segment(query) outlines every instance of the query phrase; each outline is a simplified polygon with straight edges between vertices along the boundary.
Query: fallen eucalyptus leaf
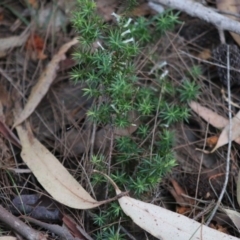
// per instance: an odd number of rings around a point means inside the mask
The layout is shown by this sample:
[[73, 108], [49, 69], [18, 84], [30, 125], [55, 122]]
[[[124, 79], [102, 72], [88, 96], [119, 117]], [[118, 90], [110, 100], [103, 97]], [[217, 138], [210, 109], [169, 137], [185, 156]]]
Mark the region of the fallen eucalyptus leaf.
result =
[[229, 139], [229, 128], [230, 128], [229, 124], [227, 124], [221, 133], [221, 134], [218, 139], [217, 143], [213, 150], [210, 152], [213, 152], [219, 148], [220, 147], [226, 144], [230, 141], [232, 141], [238, 138], [239, 138], [240, 134], [240, 110], [232, 119], [232, 123], [231, 130], [232, 134], [231, 135], [231, 139]]
[[59, 66], [60, 61], [64, 60], [66, 58], [65, 54], [69, 48], [78, 43], [78, 41], [76, 37], [69, 42], [63, 45], [60, 49], [57, 54], [55, 54], [39, 78], [37, 83], [32, 89], [29, 97], [25, 107], [15, 121], [13, 128], [20, 124], [21, 123], [29, 117], [36, 108], [42, 99], [48, 91], [54, 79], [55, 79], [57, 70]]
[[[201, 117], [206, 121], [213, 126], [217, 128], [226, 128], [224, 131], [224, 133], [221, 140], [219, 140], [220, 136], [218, 139], [219, 145], [222, 141], [224, 142], [225, 141], [225, 144], [229, 142], [225, 140], [228, 139], [228, 131], [229, 130], [227, 130], [229, 122], [227, 119], [221, 116], [209, 109], [200, 105], [199, 103], [192, 101], [189, 105], [193, 111], [194, 111]], [[237, 129], [237, 131], [233, 133], [232, 140], [233, 140], [237, 143], [240, 144], [240, 131], [239, 131], [237, 125], [236, 127], [232, 127]], [[220, 146], [216, 145], [214, 149], [211, 151], [213, 152]], [[234, 120], [234, 124], [238, 123], [240, 121]], [[239, 135], [239, 136], [235, 138], [235, 135]]]
[[[175, 239], [180, 240], [188, 240], [186, 239], [197, 240], [202, 239], [207, 240], [211, 240], [215, 239], [220, 240], [237, 240], [238, 238], [234, 237], [205, 226], [198, 222], [185, 216], [176, 213], [158, 206], [148, 203], [143, 202], [127, 196], [124, 196], [118, 199], [120, 205], [125, 214], [131, 218], [137, 225], [157, 238], [163, 240]], [[115, 183], [107, 175], [102, 174], [107, 177], [114, 187], [116, 192], [118, 195], [122, 193]]]
[[70, 174], [58, 160], [52, 155], [50, 151], [37, 140], [33, 135], [30, 129], [27, 130], [20, 125], [18, 125], [17, 130], [22, 146], [21, 156], [23, 160], [31, 170], [40, 183], [51, 196], [57, 201], [67, 206], [77, 209], [88, 209], [96, 207], [107, 202], [103, 201], [99, 202], [92, 198], [74, 178]]
[[216, 113], [209, 109], [200, 105], [200, 104], [194, 101], [191, 101], [189, 105], [194, 112], [195, 112], [202, 118], [207, 122], [213, 126], [220, 129], [225, 127], [228, 123], [228, 120], [225, 118]]

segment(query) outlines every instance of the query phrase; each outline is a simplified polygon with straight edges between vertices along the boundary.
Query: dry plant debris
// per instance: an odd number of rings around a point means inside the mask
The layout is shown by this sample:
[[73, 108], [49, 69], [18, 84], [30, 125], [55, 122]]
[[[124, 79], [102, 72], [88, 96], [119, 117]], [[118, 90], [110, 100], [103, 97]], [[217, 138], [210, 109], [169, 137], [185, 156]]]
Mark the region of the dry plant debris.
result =
[[[197, 240], [204, 236], [204, 239], [208, 240], [217, 239], [225, 239], [234, 240], [239, 238], [233, 237], [212, 229], [199, 223], [184, 216], [165, 209], [157, 206], [153, 204], [146, 203], [127, 196], [124, 196], [118, 200], [125, 214], [129, 216], [135, 223], [145, 230], [150, 233], [158, 239], [181, 239], [179, 240], [193, 239]], [[106, 176], [114, 187], [117, 194], [121, 194], [121, 190], [117, 186], [111, 179]]]
[[27, 130], [22, 126], [18, 125], [17, 128], [18, 133], [22, 146], [21, 156], [24, 161], [44, 188], [48, 191], [54, 199], [63, 204], [72, 208], [79, 209], [88, 209], [96, 207], [106, 202], [107, 201], [98, 202], [91, 197], [82, 187], [69, 173], [56, 158], [52, 155], [50, 151], [45, 148], [34, 136], [28, 126]]
[[32, 36], [31, 34], [26, 43], [26, 48], [28, 52], [30, 52], [31, 57], [33, 60], [40, 59], [38, 60], [43, 60], [47, 58], [47, 55], [44, 54], [44, 41], [41, 37], [36, 34], [35, 34]]
[[239, 231], [240, 229], [240, 216], [239, 212], [238, 212], [234, 210], [223, 208], [222, 209], [225, 213], [226, 211], [226, 213], [230, 218], [233, 222], [237, 228]]
[[[235, 14], [236, 16], [240, 13], [240, 9], [239, 4], [237, 0], [216, 0], [216, 4], [218, 9], [222, 11], [224, 13], [231, 13], [230, 17], [229, 15], [228, 17], [234, 20], [239, 21], [239, 18], [234, 16]], [[240, 35], [233, 32], [230, 32], [230, 33], [236, 42], [240, 45]]]
[[0, 41], [0, 58], [6, 56], [7, 52], [7, 50], [17, 47], [22, 46], [27, 40], [29, 35], [25, 30], [21, 35], [17, 36], [14, 36], [6, 38], [1, 38]]
[[[8, 33], [8, 37], [0, 39], [0, 55], [4, 61], [0, 62], [2, 78], [0, 84], [4, 85], [11, 96], [8, 100], [15, 103], [15, 111], [18, 112], [14, 124], [13, 119], [9, 119], [9, 107], [5, 107], [7, 100], [0, 96], [0, 118], [1, 176], [2, 195], [7, 199], [0, 204], [8, 206], [18, 202], [17, 211], [13, 214], [24, 213], [21, 208], [28, 208], [32, 219], [24, 217], [26, 221], [56, 234], [64, 239], [92, 239], [88, 234], [93, 231], [93, 221], [89, 219], [93, 212], [87, 211], [81, 212], [77, 209], [91, 209], [117, 199], [126, 215], [136, 224], [156, 238], [167, 239], [200, 239], [203, 235], [205, 239], [238, 239], [224, 233], [226, 229], [217, 223], [219, 231], [209, 228], [196, 221], [158, 206], [163, 197], [160, 185], [155, 196], [144, 195], [146, 202], [127, 196], [112, 182], [118, 196], [112, 199], [97, 201], [88, 177], [92, 174], [93, 166], [90, 161], [94, 153], [108, 152], [106, 163], [109, 172], [117, 166], [111, 164], [112, 159], [118, 154], [114, 147], [114, 142], [124, 136], [132, 136], [138, 138], [137, 132], [141, 125], [138, 112], [130, 111], [128, 117], [132, 125], [127, 128], [117, 128], [113, 130], [110, 124], [103, 126], [95, 126], [87, 121], [86, 113], [94, 100], [82, 97], [83, 92], [79, 84], [69, 85], [69, 76], [67, 70], [78, 63], [72, 59], [70, 48], [79, 42], [70, 31], [68, 38], [61, 30], [68, 25], [67, 14], [69, 10], [64, 11], [69, 1], [61, 0], [54, 6], [50, 0], [46, 5], [33, 0], [28, 1], [31, 8], [30, 14], [38, 14], [29, 26], [31, 31], [22, 31], [24, 21], [8, 18], [8, 14], [0, 15], [0, 24], [7, 19], [14, 20], [15, 33]], [[196, 218], [206, 220], [207, 211], [197, 209], [197, 205], [202, 205], [198, 190], [195, 196], [187, 197], [188, 191], [180, 185], [184, 182], [177, 181], [180, 171], [185, 171], [194, 183], [197, 188], [203, 188], [208, 180], [214, 189], [214, 181], [225, 174], [219, 166], [225, 164], [211, 159], [213, 153], [200, 155], [195, 149], [196, 146], [204, 150], [206, 146], [211, 148], [216, 156], [220, 152], [224, 154], [224, 145], [230, 141], [234, 141], [240, 144], [239, 119], [240, 112], [236, 113], [232, 121], [233, 138], [228, 140], [229, 122], [227, 118], [213, 110], [218, 106], [205, 107], [214, 96], [210, 88], [219, 89], [206, 78], [198, 81], [205, 95], [212, 95], [195, 102], [190, 102], [190, 106], [196, 114], [192, 117], [198, 120], [198, 126], [190, 126], [188, 130], [184, 129], [184, 141], [178, 144], [175, 148], [183, 149], [182, 166], [177, 166], [172, 176], [168, 176], [163, 180], [172, 182], [173, 188], [169, 190], [175, 199], [176, 204], [190, 206], [179, 210], [185, 214], [197, 213]], [[178, 35], [168, 35], [156, 46], [150, 46], [153, 50], [162, 47], [163, 60], [167, 60], [171, 80], [175, 81], [176, 87], [183, 84], [182, 78], [186, 76], [186, 70], [195, 63], [194, 57], [184, 58], [181, 51], [182, 41]], [[46, 191], [52, 198], [51, 201], [57, 201], [55, 208], [59, 214], [60, 206], [64, 217], [59, 215], [56, 219], [64, 223], [65, 227], [45, 222], [51, 219], [39, 221], [33, 209], [48, 213], [48, 206], [39, 204], [41, 194], [46, 195]], [[111, 13], [117, 10], [122, 10], [117, 1], [111, 1], [97, 0], [98, 11], [106, 21], [112, 20]], [[148, 81], [139, 84], [150, 84], [155, 90], [159, 85], [151, 82], [151, 74], [147, 75], [149, 60], [144, 54], [139, 59], [139, 75]], [[18, 232], [27, 239], [46, 239], [46, 235], [39, 230], [34, 230], [19, 221], [24, 231], [32, 231], [36, 234], [33, 238], [22, 231]], [[130, 13], [134, 17], [155, 13], [149, 9], [149, 4], [145, 2]], [[236, 1], [217, 1], [217, 5], [220, 10], [228, 9], [237, 14]], [[239, 230], [239, 217], [237, 211], [225, 209], [226, 213], [230, 218]], [[100, 199], [108, 197], [108, 185], [103, 186], [104, 191], [100, 190]], [[230, 21], [223, 26], [226, 30], [230, 26], [231, 31], [240, 32], [237, 27], [233, 28]], [[18, 17], [25, 21], [29, 16], [19, 11]], [[191, 176], [188, 172], [198, 172], [200, 178]], [[70, 218], [65, 214], [70, 208], [74, 208]], [[21, 94], [24, 110], [18, 105], [19, 99]], [[154, 142], [155, 128], [146, 138], [152, 137]], [[236, 42], [239, 42], [239, 35], [231, 33]], [[238, 151], [232, 151], [233, 156], [238, 160]], [[32, 205], [28, 203], [27, 198], [36, 200]], [[11, 128], [16, 128], [20, 142]], [[5, 240], [17, 238], [5, 236], [0, 239]], [[12, 175], [7, 171], [14, 169], [16, 174]], [[27, 50], [30, 52], [30, 57], [22, 53]], [[188, 158], [196, 163], [186, 164]], [[13, 230], [19, 231], [13, 227], [13, 220], [9, 224]], [[160, 125], [156, 118], [150, 121]], [[10, 148], [9, 142], [19, 148]], [[22, 169], [21, 165], [26, 166], [31, 170]], [[166, 208], [173, 209], [168, 206], [169, 198], [166, 202]], [[56, 16], [52, 15], [52, 10], [56, 10]], [[212, 126], [210, 130], [206, 127], [208, 123]], [[3, 75], [2, 67], [7, 70]], [[218, 98], [217, 103], [224, 105]], [[38, 23], [41, 29], [35, 29]], [[135, 232], [128, 226], [128, 231]], [[177, 126], [175, 130], [182, 133]], [[219, 129], [223, 129], [219, 137]], [[236, 183], [239, 191], [240, 183]], [[184, 39], [191, 42], [192, 38]], [[209, 54], [206, 58], [212, 60]], [[237, 196], [238, 200], [240, 195], [238, 190]], [[147, 203], [151, 201], [157, 205]], [[167, 1], [173, 4], [176, 1]], [[232, 3], [234, 7], [228, 8]], [[59, 41], [54, 41], [55, 36]], [[119, 225], [123, 224], [120, 219]], [[212, 190], [218, 192], [217, 188]], [[14, 5], [9, 6], [14, 9]]]
[[200, 116], [207, 122], [213, 126], [217, 128], [223, 128], [221, 134], [218, 138], [218, 140], [215, 146], [212, 151], [213, 152], [219, 148], [220, 147], [226, 144], [230, 141], [234, 141], [239, 144], [240, 144], [240, 134], [239, 130], [240, 122], [240, 112], [237, 113], [234, 117], [232, 121], [232, 128], [231, 126], [232, 132], [232, 139], [229, 140], [228, 136], [229, 130], [229, 121], [211, 110], [205, 107], [204, 107], [194, 101], [190, 103], [190, 107]]
[[228, 120], [225, 118], [214, 112], [208, 108], [206, 107], [201, 106], [199, 103], [193, 101], [189, 104], [193, 111], [194, 111], [200, 116], [207, 122], [217, 128], [221, 129], [225, 127], [228, 123]]
[[6, 236], [4, 237], [0, 237], [0, 240], [17, 240], [17, 238], [16, 237]]
[[47, 66], [39, 78], [36, 85], [33, 88], [30, 95], [26, 105], [15, 121], [13, 128], [14, 128], [28, 118], [38, 105], [39, 103], [46, 94], [48, 92], [49, 88], [54, 80], [56, 76], [56, 73], [59, 67], [59, 63], [66, 58], [65, 54], [68, 50], [69, 48], [78, 43], [78, 42], [77, 38], [74, 38], [74, 39], [67, 43], [62, 46], [59, 51], [52, 59]]

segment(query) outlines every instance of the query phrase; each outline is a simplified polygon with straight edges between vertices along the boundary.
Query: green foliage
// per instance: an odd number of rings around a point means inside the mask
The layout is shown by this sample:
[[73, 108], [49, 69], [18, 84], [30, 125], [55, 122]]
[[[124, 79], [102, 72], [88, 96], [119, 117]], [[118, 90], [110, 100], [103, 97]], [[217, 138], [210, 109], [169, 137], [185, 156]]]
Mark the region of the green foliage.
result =
[[[174, 133], [169, 130], [169, 126], [180, 121], [187, 120], [189, 116], [189, 111], [186, 103], [196, 97], [198, 93], [198, 88], [194, 81], [184, 81], [181, 88], [176, 89], [167, 77], [167, 73], [161, 70], [154, 75], [161, 89], [154, 89], [147, 84], [140, 84], [134, 60], [146, 43], [154, 43], [154, 37], [158, 38], [179, 23], [177, 15], [170, 11], [158, 15], [150, 19], [140, 17], [134, 20], [128, 18], [123, 15], [120, 17], [115, 14], [115, 24], [106, 24], [96, 13], [96, 6], [93, 0], [77, 0], [79, 7], [73, 14], [72, 21], [75, 28], [79, 35], [81, 46], [73, 56], [79, 65], [72, 72], [71, 77], [73, 81], [84, 83], [84, 94], [90, 98], [95, 98], [96, 102], [87, 113], [88, 118], [100, 126], [108, 124], [117, 128], [128, 128], [132, 123], [129, 118], [129, 113], [133, 111], [138, 113], [141, 124], [133, 136], [124, 136], [116, 138], [114, 142], [114, 153], [111, 160], [112, 166], [108, 165], [107, 159], [101, 155], [92, 156], [91, 163], [93, 168], [106, 173], [110, 167], [110, 175], [120, 188], [130, 190], [131, 194], [139, 198], [157, 188], [161, 180], [176, 164], [172, 147], [174, 143]], [[124, 237], [115, 226], [108, 225], [118, 221], [125, 216], [117, 202], [110, 204], [107, 211], [101, 211], [93, 216], [93, 224], [101, 228], [94, 239], [124, 239]], [[99, 174], [92, 174], [91, 179], [92, 185], [97, 187], [107, 181]], [[197, 78], [199, 71], [195, 67], [190, 74], [193, 79]], [[179, 94], [181, 102], [175, 103], [170, 99], [178, 97]], [[93, 43], [98, 44], [97, 48], [93, 49]], [[152, 121], [155, 117], [157, 121]], [[114, 191], [109, 190], [110, 194]]]
[[164, 121], [167, 125], [171, 125], [171, 124], [179, 122], [185, 120], [187, 120], [189, 116], [189, 112], [188, 108], [184, 107], [181, 107], [177, 105], [165, 103], [163, 107], [163, 111], [160, 114], [160, 116]]
[[124, 136], [122, 137], [120, 137], [116, 139], [116, 145], [119, 151], [125, 153], [133, 154], [137, 152], [135, 151], [138, 151], [137, 143], [130, 138], [131, 137]]
[[147, 125], [140, 125], [138, 128], [137, 132], [139, 136], [143, 138], [144, 140], [146, 138], [149, 133], [149, 126]]
[[119, 218], [123, 216], [123, 212], [119, 204], [117, 203], [119, 202], [115, 202], [111, 203], [109, 208], [108, 209], [108, 214], [109, 218], [115, 220], [113, 219]]
[[180, 96], [180, 100], [183, 102], [187, 102], [193, 100], [195, 100], [199, 93], [199, 86], [194, 82], [192, 82], [186, 79], [182, 84], [181, 88], [179, 90]]
[[159, 138], [160, 136], [161, 141], [159, 143], [159, 151], [162, 152], [166, 151], [167, 150], [168, 152], [168, 149], [172, 149], [172, 148], [174, 145], [174, 136], [175, 138], [174, 132], [167, 129], [163, 129], [163, 130], [160, 135]]
[[194, 65], [190, 70], [189, 74], [191, 77], [192, 78], [195, 80], [195, 79], [200, 78], [198, 77], [202, 74], [202, 70], [200, 66], [196, 65]]
[[185, 79], [182, 84], [178, 91], [180, 94], [180, 98], [181, 102], [188, 102], [194, 100], [198, 97], [200, 89], [199, 85], [197, 85], [196, 81], [202, 73], [202, 69], [198, 66], [196, 65], [194, 66], [193, 66], [189, 72], [189, 75], [191, 79]]
[[147, 43], [151, 41], [152, 37], [150, 33], [149, 28], [151, 23], [145, 18], [144, 17], [140, 17], [136, 20], [136, 24], [135, 24], [131, 27], [131, 31], [133, 32], [135, 37], [141, 42], [143, 43]]
[[98, 214], [94, 214], [93, 221], [94, 224], [100, 226], [98, 227], [102, 227], [107, 223], [107, 219], [108, 217], [106, 212], [103, 211]]
[[94, 239], [101, 240], [125, 240], [125, 236], [124, 234], [120, 234], [119, 229], [117, 229], [114, 227], [108, 227], [103, 230], [103, 232], [99, 233], [95, 236], [96, 238]]
[[156, 16], [154, 19], [156, 22], [156, 30], [157, 30], [162, 33], [173, 30], [176, 24], [180, 24], [182, 22], [178, 21], [178, 17], [179, 13], [175, 14], [170, 9], [169, 11], [165, 11], [165, 12], [161, 14]]

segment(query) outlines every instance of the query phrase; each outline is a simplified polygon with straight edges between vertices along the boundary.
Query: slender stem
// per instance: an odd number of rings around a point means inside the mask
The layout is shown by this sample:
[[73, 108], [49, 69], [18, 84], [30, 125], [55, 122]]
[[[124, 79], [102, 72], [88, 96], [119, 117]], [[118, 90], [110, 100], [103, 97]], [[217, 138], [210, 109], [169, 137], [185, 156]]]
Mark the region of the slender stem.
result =
[[227, 154], [226, 167], [225, 179], [223, 187], [221, 193], [215, 206], [211, 214], [206, 223], [206, 225], [209, 225], [214, 216], [218, 209], [220, 205], [226, 190], [229, 178], [230, 160], [231, 149], [232, 143], [232, 119], [231, 100], [230, 78], [230, 69], [229, 50], [229, 45], [227, 45], [227, 74], [228, 100], [228, 107], [229, 125], [229, 131], [228, 136], [229, 140], [228, 145], [228, 150]]
[[41, 233], [33, 229], [27, 225], [19, 219], [13, 215], [0, 205], [0, 221], [6, 224], [19, 234], [25, 238], [23, 239], [32, 240], [47, 240], [47, 238]]

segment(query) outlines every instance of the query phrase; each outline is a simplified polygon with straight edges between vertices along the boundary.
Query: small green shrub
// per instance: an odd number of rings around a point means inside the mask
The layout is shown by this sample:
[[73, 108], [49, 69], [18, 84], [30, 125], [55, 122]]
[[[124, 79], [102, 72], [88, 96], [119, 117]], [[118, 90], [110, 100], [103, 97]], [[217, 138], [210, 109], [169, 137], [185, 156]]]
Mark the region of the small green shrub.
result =
[[[161, 37], [166, 31], [171, 30], [178, 22], [178, 16], [171, 11], [157, 15], [150, 19], [142, 18], [132, 19], [114, 14], [115, 23], [109, 24], [104, 22], [96, 13], [96, 6], [93, 0], [77, 0], [79, 7], [73, 14], [72, 23], [79, 35], [80, 46], [74, 55], [79, 64], [73, 71], [71, 76], [74, 81], [84, 83], [84, 94], [96, 99], [95, 103], [87, 113], [89, 120], [99, 125], [111, 124], [114, 128], [123, 128], [128, 127], [132, 124], [129, 118], [129, 113], [133, 111], [137, 112], [141, 123], [135, 133], [131, 136], [123, 136], [115, 139], [114, 148], [115, 153], [112, 159], [112, 164], [110, 176], [122, 189], [130, 190], [131, 194], [138, 198], [142, 198], [145, 194], [150, 193], [157, 188], [163, 176], [167, 174], [176, 164], [172, 149], [174, 133], [170, 131], [169, 126], [180, 121], [187, 120], [189, 116], [189, 110], [186, 103], [195, 98], [199, 90], [196, 84], [187, 80], [183, 82], [182, 87], [176, 91], [174, 85], [167, 79], [167, 72], [161, 71], [153, 73], [161, 89], [152, 88], [149, 84], [140, 84], [135, 63], [135, 57], [139, 54], [146, 44], [153, 44], [156, 38]], [[95, 235], [96, 239], [124, 239], [124, 236], [119, 233], [119, 229], [114, 226], [105, 227], [113, 222], [117, 222], [119, 218], [125, 218], [118, 203], [113, 203], [108, 208], [94, 215], [93, 222], [96, 226], [101, 227], [100, 231]], [[101, 155], [93, 155], [91, 161], [93, 168], [106, 173], [108, 168], [105, 157]], [[90, 178], [95, 189], [106, 181], [102, 176], [95, 174]], [[177, 97], [181, 95], [178, 105], [170, 100]], [[93, 42], [98, 45], [97, 49], [93, 49]]]

